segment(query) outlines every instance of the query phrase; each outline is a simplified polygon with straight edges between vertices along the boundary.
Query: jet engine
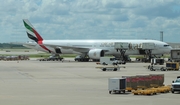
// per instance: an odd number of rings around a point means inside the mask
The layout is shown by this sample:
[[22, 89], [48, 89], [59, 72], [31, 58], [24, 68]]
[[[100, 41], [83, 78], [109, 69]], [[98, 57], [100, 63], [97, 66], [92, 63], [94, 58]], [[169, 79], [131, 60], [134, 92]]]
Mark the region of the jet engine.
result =
[[88, 54], [89, 58], [94, 59], [101, 59], [99, 58], [104, 56], [104, 51], [101, 49], [93, 49], [89, 51]]

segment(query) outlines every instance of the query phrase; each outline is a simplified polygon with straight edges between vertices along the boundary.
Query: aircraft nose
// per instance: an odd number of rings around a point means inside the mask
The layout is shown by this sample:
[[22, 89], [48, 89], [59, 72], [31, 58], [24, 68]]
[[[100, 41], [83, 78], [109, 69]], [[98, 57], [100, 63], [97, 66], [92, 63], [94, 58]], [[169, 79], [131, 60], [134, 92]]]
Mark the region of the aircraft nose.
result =
[[170, 45], [169, 48], [169, 49], [173, 49]]
[[173, 48], [170, 46], [168, 48], [168, 53], [170, 53]]

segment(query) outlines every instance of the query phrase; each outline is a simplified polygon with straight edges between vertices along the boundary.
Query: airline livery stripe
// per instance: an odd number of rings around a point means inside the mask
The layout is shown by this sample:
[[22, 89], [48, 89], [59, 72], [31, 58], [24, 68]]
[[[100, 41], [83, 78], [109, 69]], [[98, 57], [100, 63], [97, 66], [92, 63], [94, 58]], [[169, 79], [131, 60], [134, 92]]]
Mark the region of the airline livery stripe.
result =
[[[35, 37], [29, 33], [27, 32], [28, 37], [33, 40], [37, 42], [42, 48], [50, 52], [51, 52], [46, 46], [42, 45], [43, 38], [42, 38], [36, 30], [29, 25], [23, 20], [24, 24], [24, 25], [26, 28], [28, 30], [32, 32], [37, 36]], [[36, 39], [36, 37], [37, 37], [37, 38]]]
[[38, 41], [42, 41], [43, 39], [35, 29], [32, 29], [34, 34], [35, 34], [38, 40]]
[[29, 30], [34, 33], [39, 41], [42, 41], [43, 39], [36, 30], [29, 25], [24, 21], [22, 22], [24, 22], [24, 26]]
[[38, 39], [29, 33], [27, 32], [28, 37], [38, 43]]
[[23, 21], [24, 23], [24, 27], [25, 25], [26, 29], [31, 30], [29, 31], [33, 32], [33, 28], [28, 25], [25, 21]]
[[38, 41], [38, 39], [32, 35], [27, 32], [28, 37], [36, 42], [44, 49], [50, 52], [51, 52], [48, 48], [43, 45], [41, 45], [42, 43], [42, 41]]
[[49, 51], [50, 54], [52, 52], [45, 46], [41, 44], [43, 44], [42, 41], [38, 41], [38, 44], [44, 49], [48, 51]]

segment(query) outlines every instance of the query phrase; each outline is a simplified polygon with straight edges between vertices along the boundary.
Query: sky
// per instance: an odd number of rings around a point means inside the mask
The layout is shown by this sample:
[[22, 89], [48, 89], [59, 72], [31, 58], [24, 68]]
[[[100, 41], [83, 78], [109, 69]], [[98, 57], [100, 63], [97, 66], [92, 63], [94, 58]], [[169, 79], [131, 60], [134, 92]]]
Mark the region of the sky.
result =
[[31, 23], [44, 39], [58, 40], [75, 39], [111, 39], [109, 40], [118, 39], [151, 39], [160, 40], [160, 31], [163, 31], [163, 41], [168, 42], [180, 42], [180, 0], [0, 0], [0, 43], [17, 42], [24, 42], [29, 41], [27, 36], [25, 28], [23, 25], [22, 19], [28, 19]]

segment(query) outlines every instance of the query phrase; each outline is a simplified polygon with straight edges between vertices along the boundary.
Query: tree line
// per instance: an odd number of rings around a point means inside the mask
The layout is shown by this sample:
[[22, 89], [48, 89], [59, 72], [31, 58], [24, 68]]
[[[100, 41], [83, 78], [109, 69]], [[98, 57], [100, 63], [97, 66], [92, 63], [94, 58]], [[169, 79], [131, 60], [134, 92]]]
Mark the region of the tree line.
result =
[[0, 48], [2, 49], [9, 48], [13, 49], [11, 48], [15, 48], [26, 49], [24, 48], [28, 49], [22, 45], [18, 44], [5, 43], [0, 43]]

